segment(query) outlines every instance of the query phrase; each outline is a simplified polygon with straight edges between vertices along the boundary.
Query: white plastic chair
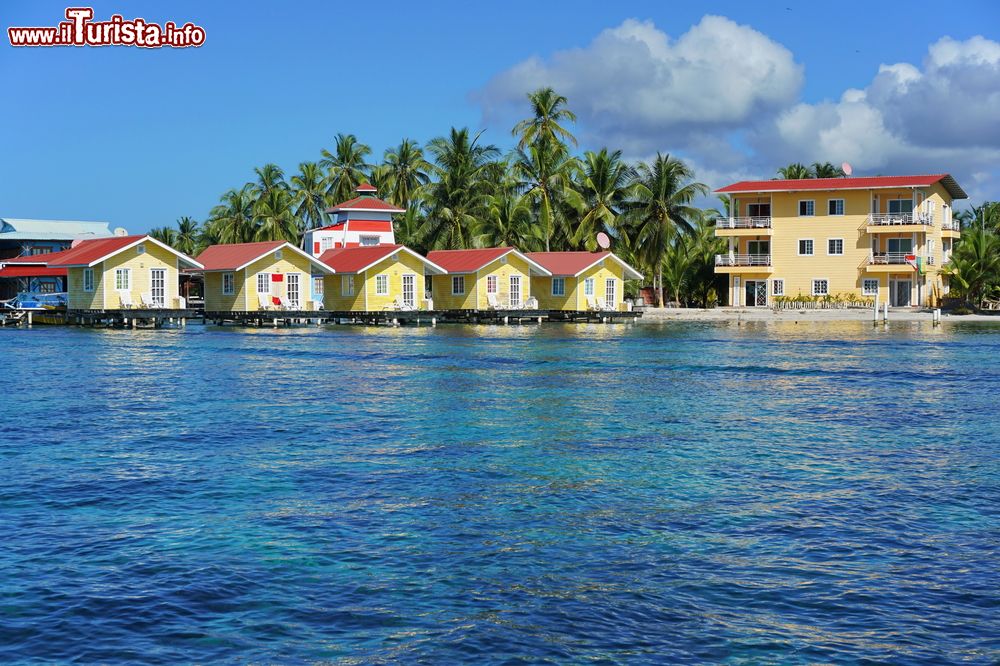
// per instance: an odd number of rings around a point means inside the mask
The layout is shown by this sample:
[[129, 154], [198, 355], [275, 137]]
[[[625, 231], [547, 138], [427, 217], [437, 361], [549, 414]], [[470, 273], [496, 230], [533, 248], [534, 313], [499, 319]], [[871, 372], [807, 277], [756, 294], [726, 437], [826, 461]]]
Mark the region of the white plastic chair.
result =
[[146, 309], [156, 309], [160, 307], [154, 300], [150, 292], [144, 292], [140, 294], [140, 304], [141, 308]]
[[130, 291], [119, 291], [118, 293], [120, 300], [120, 304], [122, 309], [129, 309], [134, 307], [134, 304], [132, 300], [132, 296]]
[[258, 293], [258, 297], [260, 305], [260, 309], [264, 310], [268, 310], [273, 309], [273, 302], [271, 294], [266, 294]]
[[501, 307], [496, 294], [494, 293], [488, 293], [487, 298], [488, 306], [492, 309], [497, 310], [501, 309]]
[[524, 304], [524, 309], [533, 310], [538, 310], [539, 304], [537, 298], [533, 296], [529, 296], [526, 300]]

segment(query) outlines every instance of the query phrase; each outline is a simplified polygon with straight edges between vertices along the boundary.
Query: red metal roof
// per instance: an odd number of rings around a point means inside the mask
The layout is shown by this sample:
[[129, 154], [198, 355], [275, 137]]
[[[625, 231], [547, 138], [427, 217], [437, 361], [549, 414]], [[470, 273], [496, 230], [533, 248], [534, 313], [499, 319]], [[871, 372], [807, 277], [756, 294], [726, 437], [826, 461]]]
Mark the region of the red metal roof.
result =
[[[54, 266], [73, 266], [88, 265], [135, 243], [142, 241], [147, 236], [141, 235], [134, 235], [81, 241], [74, 247], [48, 256], [47, 265]], [[36, 257], [44, 257], [47, 255], [36, 255]]]
[[330, 249], [325, 251], [318, 259], [338, 273], [357, 273], [389, 256], [405, 246], [399, 245], [381, 245]]
[[[372, 220], [350, 219], [350, 231], [392, 231], [392, 222], [387, 220]], [[345, 222], [339, 222], [319, 229], [318, 230], [333, 230], [343, 228]]]
[[44, 266], [6, 266], [0, 270], [0, 278], [37, 277], [63, 277], [67, 275], [69, 269], [63, 268], [51, 268]]
[[377, 192], [377, 188], [368, 183], [361, 183], [356, 189], [357, 192]]
[[571, 276], [575, 275], [596, 263], [600, 260], [611, 255], [611, 252], [590, 252], [581, 251], [577, 252], [537, 252], [527, 253], [528, 257], [557, 276]]
[[6, 259], [0, 260], [0, 264], [23, 264], [47, 266], [50, 262], [54, 262], [62, 259], [70, 250], [69, 249], [60, 251], [31, 255], [27, 255]]
[[358, 210], [402, 213], [406, 211], [397, 207], [385, 201], [373, 196], [359, 196], [339, 204], [336, 206], [327, 210], [327, 212], [339, 212], [345, 210]]
[[196, 258], [204, 267], [205, 271], [234, 270], [252, 262], [285, 245], [285, 241], [266, 241], [250, 243], [213, 245], [207, 248]]
[[935, 174], [933, 175], [862, 177], [848, 178], [798, 179], [786, 179], [755, 181], [741, 181], [716, 190], [719, 193], [739, 193], [797, 191], [809, 191], [919, 187], [925, 187], [940, 182], [954, 199], [968, 198], [966, 194], [950, 174]]
[[457, 250], [441, 250], [428, 253], [427, 258], [450, 273], [459, 273], [474, 272], [493, 262], [500, 257], [510, 252], [514, 248], [485, 248], [481, 249]]

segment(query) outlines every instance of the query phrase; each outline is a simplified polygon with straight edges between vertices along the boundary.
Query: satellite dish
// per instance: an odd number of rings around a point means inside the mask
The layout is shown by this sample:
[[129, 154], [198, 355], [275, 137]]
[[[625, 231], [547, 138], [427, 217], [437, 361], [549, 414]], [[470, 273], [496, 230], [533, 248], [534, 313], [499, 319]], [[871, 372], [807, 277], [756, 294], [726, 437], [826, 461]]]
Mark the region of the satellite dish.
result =
[[129, 235], [126, 229], [122, 227], [116, 227], [113, 231], [113, 235], [119, 237], [123, 237]]
[[71, 249], [76, 247], [81, 243], [82, 243], [84, 239], [76, 239], [71, 242], [70, 247]]
[[596, 237], [597, 243], [601, 248], [606, 250], [610, 247], [611, 243], [609, 236], [603, 232], [599, 232]]
[[853, 171], [852, 166], [847, 162], [843, 162], [841, 168], [846, 176], [851, 176]]

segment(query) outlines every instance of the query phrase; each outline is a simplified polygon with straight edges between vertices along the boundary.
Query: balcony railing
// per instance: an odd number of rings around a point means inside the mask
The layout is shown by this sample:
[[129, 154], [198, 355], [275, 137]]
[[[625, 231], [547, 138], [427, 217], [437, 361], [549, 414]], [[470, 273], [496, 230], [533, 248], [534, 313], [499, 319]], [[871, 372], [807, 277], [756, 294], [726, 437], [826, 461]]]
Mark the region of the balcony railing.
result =
[[961, 231], [961, 223], [957, 220], [953, 220], [951, 221], [946, 221], [942, 223], [942, 229], [946, 230]]
[[924, 213], [890, 213], [888, 214], [869, 214], [867, 221], [867, 226], [892, 226], [913, 225], [934, 226], [930, 216]]
[[771, 255], [753, 254], [725, 254], [721, 255], [716, 255], [716, 266], [729, 267], [754, 266], [771, 266]]
[[[914, 261], [918, 255], [912, 253], [900, 252], [888, 252], [884, 253], [874, 253], [869, 255], [869, 265], [901, 265], [908, 264], [907, 257], [911, 257]], [[934, 256], [927, 256], [922, 258], [927, 265], [934, 265]]]
[[716, 227], [723, 229], [768, 229], [772, 227], [771, 216], [765, 217], [740, 217], [718, 218], [716, 221]]

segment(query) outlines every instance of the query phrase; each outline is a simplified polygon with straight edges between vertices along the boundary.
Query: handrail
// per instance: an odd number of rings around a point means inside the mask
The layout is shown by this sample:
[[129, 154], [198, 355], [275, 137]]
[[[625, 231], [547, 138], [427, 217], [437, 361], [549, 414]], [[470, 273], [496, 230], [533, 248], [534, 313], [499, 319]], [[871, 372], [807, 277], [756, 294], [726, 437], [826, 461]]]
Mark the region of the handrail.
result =
[[716, 266], [771, 266], [771, 255], [753, 254], [726, 254], [724, 255], [716, 255]]
[[933, 226], [933, 222], [929, 215], [922, 213], [900, 213], [878, 214], [868, 214], [867, 225], [872, 226], [891, 226], [914, 225]]
[[750, 217], [740, 217], [718, 218], [716, 221], [716, 228], [734, 229], [755, 228], [771, 228], [773, 219], [769, 216], [752, 216]]

